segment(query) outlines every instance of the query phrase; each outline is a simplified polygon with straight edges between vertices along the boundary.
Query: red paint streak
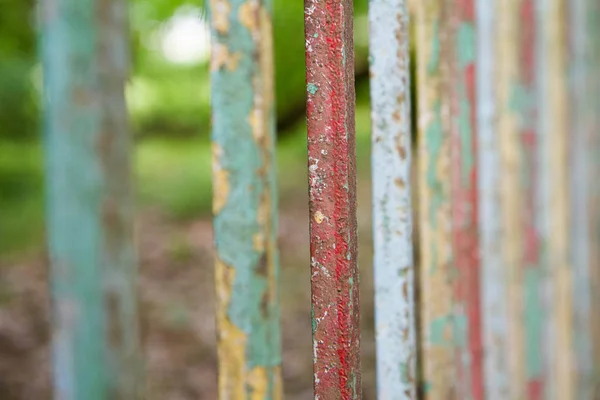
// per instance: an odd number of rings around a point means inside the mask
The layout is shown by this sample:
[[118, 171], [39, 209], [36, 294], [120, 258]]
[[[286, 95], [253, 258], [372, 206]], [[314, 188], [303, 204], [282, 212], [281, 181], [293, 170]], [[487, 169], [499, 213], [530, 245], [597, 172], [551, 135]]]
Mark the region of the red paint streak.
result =
[[[458, 275], [456, 285], [456, 300], [463, 310], [467, 319], [467, 350], [471, 359], [470, 370], [465, 370], [459, 358], [456, 363], [459, 367], [460, 397], [481, 400], [485, 398], [483, 376], [483, 344], [481, 320], [481, 304], [479, 278], [480, 270], [478, 227], [477, 150], [476, 68], [475, 63], [471, 63], [461, 70], [455, 71], [459, 79], [453, 80], [452, 111], [454, 118], [452, 132], [452, 178], [453, 182], [452, 195], [453, 242], [455, 259]], [[467, 177], [463, 180], [463, 162], [468, 156], [462, 153], [460, 129], [458, 123], [460, 96], [466, 96], [470, 107], [469, 113], [471, 148], [467, 150], [474, 162], [467, 173]], [[456, 0], [460, 23], [474, 24], [474, 0]], [[457, 348], [457, 355], [462, 351]]]
[[[539, 236], [536, 226], [536, 220], [535, 197], [538, 175], [536, 159], [538, 143], [537, 138], [538, 133], [535, 128], [537, 119], [537, 108], [532, 104], [528, 104], [528, 109], [521, 110], [524, 118], [524, 124], [521, 128], [521, 143], [524, 153], [524, 168], [522, 172], [526, 178], [524, 190], [525, 196], [522, 213], [523, 227], [525, 234], [524, 252], [522, 256], [522, 268], [539, 268], [540, 250]], [[520, 65], [521, 83], [529, 95], [533, 95], [535, 91], [536, 57], [536, 30], [535, 5], [534, 0], [522, 0], [520, 17], [521, 37]], [[544, 388], [544, 381], [541, 375], [528, 380], [527, 384], [528, 398], [534, 400], [542, 399]], [[541, 357], [542, 343], [526, 343], [527, 346], [536, 346], [537, 357]]]
[[359, 346], [359, 311], [356, 226], [354, 102], [354, 72], [352, 30], [352, 0], [329, 0], [325, 1], [305, 0], [306, 53], [308, 96], [307, 102], [310, 199], [310, 224], [312, 272], [312, 301], [315, 330], [312, 337], [315, 349], [314, 366], [314, 381], [315, 399], [358, 399], [361, 394]]
[[533, 400], [541, 400], [543, 397], [543, 381], [542, 381], [538, 379], [533, 379], [528, 382], [527, 389], [528, 395], [528, 399]]

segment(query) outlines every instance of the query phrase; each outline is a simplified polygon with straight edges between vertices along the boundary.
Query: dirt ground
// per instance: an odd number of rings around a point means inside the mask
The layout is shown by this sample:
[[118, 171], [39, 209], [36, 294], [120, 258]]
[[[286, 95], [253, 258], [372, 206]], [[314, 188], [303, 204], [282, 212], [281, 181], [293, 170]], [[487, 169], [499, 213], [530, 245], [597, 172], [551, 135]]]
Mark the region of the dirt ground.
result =
[[[212, 226], [209, 218], [184, 223], [172, 221], [155, 210], [144, 210], [138, 217], [137, 237], [140, 265], [140, 283], [142, 299], [142, 316], [145, 328], [145, 347], [150, 399], [179, 400], [216, 400], [217, 371], [212, 250]], [[42, 400], [51, 398], [50, 378], [48, 294], [46, 289], [47, 265], [44, 255], [33, 254], [16, 263], [0, 263], [0, 400]], [[283, 342], [283, 370], [286, 400], [307, 400], [312, 398], [312, 360], [310, 308], [310, 285], [307, 199], [299, 195], [292, 201], [281, 202], [279, 241], [282, 271], [281, 290]], [[368, 183], [359, 189], [359, 260], [361, 271], [361, 287], [362, 361], [364, 400], [375, 399], [373, 317], [372, 263], [370, 187]]]

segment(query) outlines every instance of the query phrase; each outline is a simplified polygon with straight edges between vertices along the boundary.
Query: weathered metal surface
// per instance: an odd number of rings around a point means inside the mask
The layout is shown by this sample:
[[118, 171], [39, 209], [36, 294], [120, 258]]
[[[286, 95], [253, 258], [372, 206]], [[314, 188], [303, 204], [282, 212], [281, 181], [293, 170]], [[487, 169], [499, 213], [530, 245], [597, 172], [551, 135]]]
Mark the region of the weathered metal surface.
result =
[[453, 316], [453, 301], [454, 293], [452, 249], [451, 214], [450, 126], [451, 122], [445, 82], [448, 72], [447, 19], [443, 18], [443, 0], [429, 0], [418, 3], [417, 20], [419, 118], [418, 124], [419, 136], [419, 211], [421, 237], [419, 286], [420, 290], [420, 324], [423, 383], [424, 398], [446, 399], [456, 397], [456, 376], [455, 320]]
[[597, 166], [598, 132], [597, 117], [598, 109], [597, 86], [597, 58], [598, 11], [599, 3], [587, 0], [574, 0], [569, 3], [568, 16], [569, 54], [572, 65], [570, 69], [570, 123], [571, 141], [569, 157], [571, 166], [570, 175], [570, 206], [571, 222], [570, 226], [571, 258], [573, 273], [573, 336], [575, 376], [573, 384], [576, 389], [575, 398], [580, 399], [594, 398], [596, 388], [600, 383], [598, 377], [598, 361], [594, 356], [595, 340], [598, 334], [593, 328], [597, 313], [593, 311], [594, 299], [594, 292], [598, 290], [596, 270], [598, 270], [597, 257], [598, 240], [597, 227], [598, 198], [593, 196], [598, 189], [598, 171]]
[[507, 0], [498, 3], [497, 29], [495, 34], [497, 54], [497, 64], [498, 76], [496, 80], [497, 112], [497, 134], [499, 138], [501, 179], [501, 202], [502, 234], [500, 238], [502, 243], [507, 279], [508, 330], [506, 338], [510, 349], [507, 356], [508, 360], [510, 391], [507, 398], [521, 399], [528, 398], [525, 388], [525, 363], [523, 359], [525, 352], [525, 333], [523, 327], [524, 306], [522, 289], [523, 273], [521, 266], [525, 238], [523, 232], [521, 211], [524, 198], [520, 184], [522, 165], [522, 156], [520, 146], [520, 110], [515, 108], [512, 103], [515, 85], [520, 81], [519, 44], [522, 35], [520, 31], [520, 0]]
[[510, 350], [507, 340], [508, 321], [507, 316], [507, 280], [506, 265], [503, 261], [501, 238], [501, 222], [500, 185], [501, 179], [499, 143], [500, 139], [495, 121], [497, 104], [495, 87], [497, 54], [496, 56], [495, 30], [497, 17], [498, 0], [477, 0], [476, 6], [477, 16], [477, 95], [478, 105], [477, 109], [478, 121], [477, 125], [478, 151], [479, 223], [480, 241], [482, 312], [484, 354], [483, 363], [486, 399], [495, 400], [504, 400], [509, 398], [508, 354]]
[[451, 3], [446, 17], [449, 21], [451, 54], [449, 75], [447, 79], [452, 119], [450, 134], [451, 147], [452, 181], [451, 199], [454, 266], [457, 272], [453, 277], [455, 291], [454, 314], [454, 342], [457, 348], [456, 353], [457, 379], [458, 385], [457, 394], [458, 398], [482, 400], [484, 395], [483, 384], [480, 284], [479, 235], [477, 223], [479, 202], [477, 186], [478, 167], [476, 153], [477, 146], [476, 125], [477, 108], [476, 89], [476, 41], [475, 0], [458, 0]]
[[[597, 39], [600, 35], [600, 2], [593, 0], [588, 0], [585, 14], [586, 22], [582, 23], [586, 30], [586, 95], [588, 99], [586, 103], [586, 112], [590, 112], [586, 118], [586, 137], [589, 165], [589, 201], [588, 205], [589, 213], [588, 225], [590, 246], [589, 269], [590, 273], [592, 313], [588, 315], [591, 326], [593, 371], [593, 379], [590, 385], [596, 397], [600, 394], [600, 315], [593, 306], [600, 304], [600, 247], [597, 243], [600, 243], [600, 181], [598, 177], [600, 173], [600, 126], [600, 75], [598, 67], [600, 64], [600, 43]], [[574, 292], [578, 292], [577, 286]]]
[[539, 143], [541, 156], [539, 171], [548, 175], [541, 208], [547, 210], [542, 216], [546, 224], [542, 238], [547, 250], [545, 264], [548, 269], [548, 277], [551, 288], [551, 298], [548, 304], [550, 324], [544, 328], [553, 332], [547, 350], [549, 355], [546, 366], [547, 381], [550, 383], [546, 393], [557, 398], [572, 399], [574, 395], [573, 376], [574, 378], [572, 327], [573, 322], [572, 303], [572, 272], [569, 248], [569, 222], [568, 143], [569, 132], [568, 125], [568, 89], [567, 60], [568, 48], [566, 3], [562, 0], [541, 0], [539, 9], [538, 24], [540, 54], [537, 72], [540, 78], [539, 116], [542, 121], [539, 131]]
[[373, 223], [374, 241], [375, 328], [376, 342], [378, 399], [416, 399], [416, 322], [415, 318], [411, 191], [411, 145], [409, 49], [409, 17], [405, 0], [374, 0], [369, 3], [370, 33], [371, 106], [373, 123], [372, 144]]
[[309, 176], [310, 236], [314, 378], [314, 397], [321, 400], [361, 398], [359, 310], [359, 278], [357, 264], [355, 139], [355, 113], [353, 31], [353, 2], [349, 0], [305, 0], [305, 18]]
[[214, 198], [213, 203], [216, 258], [217, 312], [220, 399], [278, 399], [282, 398], [281, 363], [281, 338], [279, 322], [278, 285], [279, 270], [276, 243], [275, 135], [271, 12], [273, 3], [268, 0], [211, 0], [209, 4], [212, 40], [212, 57], [211, 64], [213, 129], [212, 133]]
[[42, 52], [44, 76], [45, 134], [47, 173], [47, 224], [51, 267], [53, 372], [54, 395], [57, 399], [76, 400], [143, 399], [140, 333], [138, 320], [136, 262], [133, 241], [133, 214], [130, 178], [130, 135], [124, 95], [124, 84], [129, 71], [129, 58], [126, 2], [118, 0], [50, 0], [42, 2]]

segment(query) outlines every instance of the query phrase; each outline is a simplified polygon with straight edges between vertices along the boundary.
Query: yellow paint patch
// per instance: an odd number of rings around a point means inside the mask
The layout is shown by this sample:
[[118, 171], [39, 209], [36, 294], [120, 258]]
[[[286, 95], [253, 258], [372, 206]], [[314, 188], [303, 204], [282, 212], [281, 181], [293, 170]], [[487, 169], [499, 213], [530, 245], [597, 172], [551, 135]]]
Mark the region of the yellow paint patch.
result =
[[211, 0], [210, 2], [213, 27], [220, 33], [224, 34], [228, 32], [230, 27], [229, 18], [231, 11], [231, 5], [228, 0]]
[[250, 388], [250, 400], [263, 400], [267, 398], [268, 392], [268, 373], [266, 367], [256, 367], [250, 371], [248, 377], [248, 384]]
[[230, 53], [228, 48], [222, 44], [214, 43], [213, 46], [213, 51], [211, 59], [211, 71], [217, 71], [224, 67], [231, 71], [235, 70], [241, 58], [241, 53]]
[[231, 296], [232, 288], [235, 277], [235, 270], [224, 263], [217, 256], [215, 264], [216, 269], [215, 274], [217, 298], [218, 351], [219, 365], [218, 383], [220, 398], [225, 399], [245, 399], [246, 367], [245, 352], [247, 338], [246, 334], [242, 331], [230, 321], [227, 312]]
[[316, 211], [314, 217], [315, 222], [316, 222], [319, 224], [321, 224], [326, 217], [325, 216], [321, 211]]
[[259, 14], [258, 12], [259, 6], [258, 2], [255, 0], [248, 0], [243, 4], [239, 7], [238, 16], [240, 23], [247, 28], [253, 35], [257, 29], [258, 25], [258, 21], [257, 21]]
[[253, 249], [258, 252], [263, 252], [265, 249], [265, 237], [262, 233], [258, 232], [260, 233], [255, 233], [253, 236]]
[[274, 381], [273, 382], [273, 388], [272, 399], [275, 400], [282, 400], [283, 398], [283, 384], [282, 379], [281, 370], [280, 366], [278, 366], [274, 368], [273, 377]]
[[213, 179], [213, 212], [216, 216], [220, 212], [225, 205], [230, 192], [229, 175], [228, 171], [222, 168], [220, 161], [222, 150], [220, 146], [213, 142], [212, 147], [212, 157]]

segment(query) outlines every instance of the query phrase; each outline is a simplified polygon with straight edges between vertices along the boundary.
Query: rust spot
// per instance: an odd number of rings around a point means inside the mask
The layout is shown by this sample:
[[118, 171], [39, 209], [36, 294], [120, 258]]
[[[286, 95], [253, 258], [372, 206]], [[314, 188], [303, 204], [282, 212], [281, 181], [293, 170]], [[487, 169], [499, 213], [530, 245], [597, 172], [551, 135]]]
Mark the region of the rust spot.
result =
[[222, 152], [221, 146], [213, 142], [212, 147], [213, 180], [213, 212], [215, 215], [219, 213], [225, 205], [230, 192], [229, 175], [228, 171], [222, 168], [220, 164], [220, 159]]
[[315, 212], [314, 217], [315, 222], [316, 222], [319, 224], [321, 224], [326, 217], [325, 216], [322, 212], [318, 210], [318, 211]]
[[224, 67], [229, 71], [233, 71], [236, 69], [239, 62], [242, 56], [239, 52], [234, 53], [230, 53], [228, 48], [221, 44], [214, 44], [213, 49], [211, 60], [211, 71], [217, 71]]
[[395, 110], [393, 114], [392, 115], [393, 119], [397, 122], [400, 122], [401, 120], [401, 115], [399, 110]]
[[261, 297], [260, 307], [262, 316], [265, 320], [268, 317], [269, 311], [270, 296], [269, 292], [269, 288], [268, 288], [266, 289], [265, 289]]
[[115, 349], [120, 349], [123, 342], [123, 331], [120, 319], [119, 302], [118, 294], [110, 290], [109, 289], [105, 296], [105, 303], [108, 314], [108, 333], [109, 342], [113, 347]]
[[405, 181], [401, 178], [396, 178], [394, 181], [395, 184], [398, 188], [403, 189], [406, 187]]
[[255, 269], [256, 273], [261, 276], [266, 277], [268, 276], [268, 257], [266, 252], [262, 252]]
[[241, 24], [246, 27], [249, 31], [253, 33], [257, 30], [258, 26], [259, 10], [259, 3], [249, 0], [248, 0], [240, 6], [238, 12], [238, 17]]
[[403, 137], [402, 135], [398, 135], [396, 142], [396, 149], [398, 153], [402, 160], [405, 160], [407, 156], [407, 151], [405, 146], [403, 142]]
[[231, 10], [231, 5], [228, 0], [211, 0], [210, 2], [212, 18], [212, 23], [216, 31], [222, 34], [226, 34], [229, 30], [230, 25], [229, 21], [229, 17]]

